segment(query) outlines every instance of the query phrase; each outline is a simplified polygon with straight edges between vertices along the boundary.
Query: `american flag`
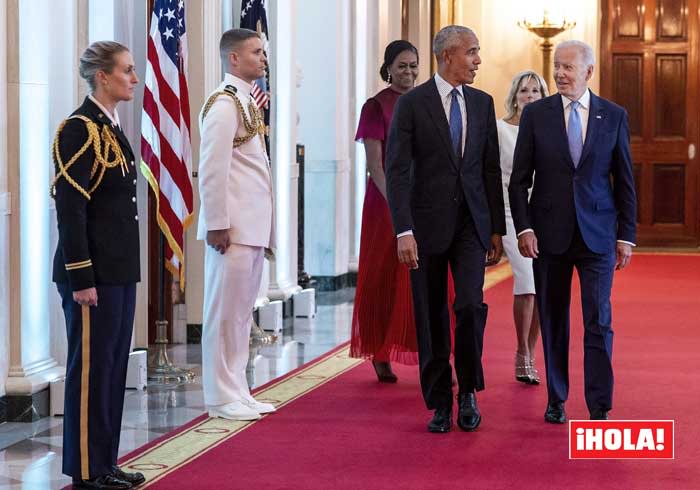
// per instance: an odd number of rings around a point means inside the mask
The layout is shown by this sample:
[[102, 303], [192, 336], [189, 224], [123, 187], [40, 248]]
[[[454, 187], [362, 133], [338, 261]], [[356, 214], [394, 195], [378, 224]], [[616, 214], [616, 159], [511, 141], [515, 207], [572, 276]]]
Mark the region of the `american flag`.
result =
[[165, 265], [175, 278], [179, 279], [181, 290], [185, 285], [184, 248], [184, 233], [192, 222], [193, 199], [192, 183], [190, 178], [191, 170], [190, 115], [186, 76], [187, 70], [187, 39], [185, 27], [185, 15], [184, 0], [154, 0], [148, 43], [142, 121], [141, 156], [141, 169], [155, 195], [157, 209], [156, 214], [158, 224], [165, 238]]
[[[269, 60], [269, 47], [267, 17], [267, 2], [264, 0], [244, 0], [241, 9], [241, 14], [240, 27], [250, 29], [258, 32], [263, 42], [263, 48]], [[259, 109], [265, 111], [265, 124], [269, 125], [269, 94], [267, 93], [269, 72], [265, 76], [255, 81], [251, 93]]]

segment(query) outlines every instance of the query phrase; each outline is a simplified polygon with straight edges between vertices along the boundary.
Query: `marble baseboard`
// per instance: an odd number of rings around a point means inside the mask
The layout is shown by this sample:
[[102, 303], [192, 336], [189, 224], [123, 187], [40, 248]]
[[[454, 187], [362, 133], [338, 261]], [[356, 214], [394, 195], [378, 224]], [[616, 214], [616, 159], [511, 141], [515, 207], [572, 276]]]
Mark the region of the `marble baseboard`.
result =
[[5, 402], [6, 421], [13, 422], [35, 422], [41, 418], [49, 415], [50, 392], [47, 388], [31, 395], [11, 395], [3, 397]]
[[355, 287], [357, 283], [357, 272], [349, 272], [336, 276], [312, 276], [315, 282], [314, 286], [318, 292], [330, 291], [334, 291], [351, 287]]

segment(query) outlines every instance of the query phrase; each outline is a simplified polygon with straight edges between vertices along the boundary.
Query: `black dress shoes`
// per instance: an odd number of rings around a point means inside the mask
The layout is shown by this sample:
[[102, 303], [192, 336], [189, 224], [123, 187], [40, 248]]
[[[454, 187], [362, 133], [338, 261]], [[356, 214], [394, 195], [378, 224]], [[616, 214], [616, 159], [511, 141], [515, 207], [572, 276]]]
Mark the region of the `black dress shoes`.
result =
[[549, 402], [544, 417], [545, 422], [556, 424], [562, 424], [566, 423], [566, 416], [563, 402]]
[[608, 420], [608, 411], [603, 409], [597, 409], [590, 412], [590, 420]]
[[428, 425], [428, 431], [432, 433], [446, 433], [450, 431], [452, 426], [452, 408], [439, 408], [436, 409], [433, 417]]
[[95, 490], [93, 489], [112, 490], [125, 490], [132, 489], [133, 485], [126, 481], [116, 477], [112, 474], [110, 474], [86, 480], [74, 480], [72, 484], [72, 489], [88, 489]]
[[460, 428], [465, 431], [475, 431], [481, 422], [481, 416], [477, 405], [475, 393], [463, 393], [458, 395], [458, 414], [457, 423]]
[[125, 472], [115, 465], [112, 470], [112, 476], [129, 483], [135, 487], [145, 482], [145, 477], [142, 473], [138, 472]]

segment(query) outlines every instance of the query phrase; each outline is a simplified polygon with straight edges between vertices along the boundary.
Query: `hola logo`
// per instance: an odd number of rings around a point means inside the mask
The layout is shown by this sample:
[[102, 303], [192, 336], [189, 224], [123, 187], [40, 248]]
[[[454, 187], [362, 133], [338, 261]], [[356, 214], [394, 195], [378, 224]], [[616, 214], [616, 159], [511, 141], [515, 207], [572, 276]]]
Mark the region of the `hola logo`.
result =
[[593, 420], [569, 420], [569, 459], [674, 459], [674, 420], [669, 420], [605, 420], [601, 421]]

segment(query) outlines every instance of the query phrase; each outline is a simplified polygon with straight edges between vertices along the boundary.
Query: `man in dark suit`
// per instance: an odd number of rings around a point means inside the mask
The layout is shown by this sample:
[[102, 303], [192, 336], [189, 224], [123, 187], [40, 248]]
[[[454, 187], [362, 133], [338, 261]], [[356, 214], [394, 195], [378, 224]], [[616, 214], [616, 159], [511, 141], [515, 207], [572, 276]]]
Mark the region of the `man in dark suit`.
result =
[[[612, 406], [613, 376], [611, 359], [613, 338], [610, 297], [614, 269], [622, 269], [629, 263], [635, 239], [636, 201], [630, 155], [628, 122], [624, 109], [592, 93], [586, 86], [594, 70], [594, 56], [591, 47], [579, 41], [567, 41], [558, 45], [554, 57], [555, 82], [559, 93], [528, 105], [523, 112], [514, 157], [514, 165], [509, 187], [510, 202], [521, 255], [535, 259], [533, 263], [547, 374], [548, 402], [544, 420], [551, 423], [566, 423], [564, 404], [568, 397], [569, 383], [568, 374], [569, 314], [571, 282], [574, 266], [580, 278], [584, 327], [584, 352], [585, 398], [591, 419], [606, 419]], [[534, 187], [528, 204], [528, 190], [534, 183]]]
[[498, 145], [493, 100], [488, 94], [464, 85], [473, 83], [480, 62], [478, 38], [470, 29], [460, 26], [447, 26], [434, 37], [433, 49], [438, 61], [438, 72], [433, 78], [401, 97], [396, 106], [388, 141], [386, 170], [388, 200], [396, 233], [399, 260], [410, 268], [419, 352], [421, 387], [427, 407], [436, 411], [428, 426], [429, 432], [449, 432], [452, 424], [452, 369], [450, 365], [450, 330], [446, 294], [448, 264], [452, 270], [456, 295], [454, 306], [456, 321], [454, 357], [458, 386], [458, 425], [465, 431], [476, 430], [481, 420], [474, 392], [485, 389], [481, 359], [487, 306], [483, 301], [484, 266], [499, 262], [502, 252], [501, 236], [505, 234], [504, 204], [502, 192]]

